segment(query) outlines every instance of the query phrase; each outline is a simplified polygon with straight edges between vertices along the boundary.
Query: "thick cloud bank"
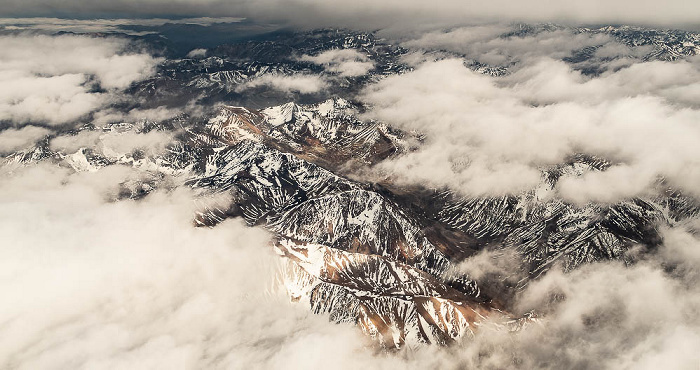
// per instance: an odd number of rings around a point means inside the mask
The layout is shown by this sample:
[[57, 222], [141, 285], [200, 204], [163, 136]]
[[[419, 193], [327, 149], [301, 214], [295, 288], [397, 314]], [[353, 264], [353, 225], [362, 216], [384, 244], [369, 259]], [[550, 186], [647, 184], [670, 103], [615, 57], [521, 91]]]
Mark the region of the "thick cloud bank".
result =
[[327, 0], [176, 0], [151, 0], [136, 2], [125, 0], [106, 1], [94, 0], [6, 0], [0, 14], [4, 16], [53, 16], [56, 9], [68, 14], [94, 15], [125, 14], [136, 14], [144, 16], [156, 16], [164, 13], [189, 17], [193, 15], [243, 17], [289, 22], [308, 27], [330, 26], [361, 27], [382, 27], [424, 24], [461, 24], [481, 20], [566, 21], [597, 23], [634, 23], [663, 24], [696, 23], [700, 7], [697, 3], [680, 0], [661, 1], [599, 0], [583, 1], [567, 0], [554, 2], [546, 0], [527, 0], [514, 2], [509, 0], [480, 1], [472, 0], [407, 1], [391, 0], [384, 1], [360, 0], [349, 2], [342, 2]]
[[47, 165], [38, 165], [3, 175], [0, 181], [0, 235], [0, 282], [6, 303], [0, 309], [0, 367], [28, 369], [87, 368], [248, 368], [254, 364], [272, 369], [284, 365], [300, 368], [317, 367], [332, 356], [349, 359], [356, 352], [363, 351], [364, 338], [351, 327], [330, 324], [325, 318], [312, 315], [305, 307], [292, 304], [281, 289], [276, 288], [279, 260], [267, 243], [269, 235], [261, 230], [247, 227], [237, 220], [228, 221], [212, 229], [194, 227], [192, 222], [195, 209], [191, 193], [182, 189], [171, 192], [157, 192], [140, 201], [113, 201], [119, 183], [133, 174], [131, 168], [110, 166], [93, 173], [76, 173]]
[[700, 342], [700, 284], [697, 224], [666, 232], [667, 243], [655, 254], [630, 269], [616, 263], [591, 265], [568, 275], [553, 271], [523, 293], [518, 303], [523, 311], [536, 309], [545, 314], [541, 321], [515, 333], [495, 330], [486, 324], [475, 337], [449, 348], [429, 346], [389, 354], [377, 353], [355, 327], [328, 323], [327, 317], [312, 315], [304, 305], [290, 303], [275, 275], [281, 261], [272, 253], [266, 233], [231, 220], [211, 229], [192, 227], [192, 194], [183, 190], [154, 193], [139, 201], [112, 201], [117, 186], [132, 170], [108, 167], [97, 172], [76, 174], [54, 167], [40, 165], [19, 170], [0, 179], [0, 232], [4, 239], [0, 250], [1, 284], [7, 304], [0, 307], [0, 355], [2, 367], [25, 369], [82, 368], [224, 368], [301, 369], [322, 367], [331, 362], [338, 369], [445, 368], [633, 368], [692, 368], [697, 365]]
[[127, 51], [129, 44], [126, 39], [114, 38], [102, 38], [70, 35], [54, 36], [20, 34], [0, 36], [0, 49], [4, 51], [0, 56], [0, 120], [12, 121], [16, 124], [34, 122], [51, 125], [58, 125], [70, 123], [108, 104], [115, 99], [115, 93], [127, 88], [132, 82], [140, 80], [153, 74], [158, 60], [148, 54]]

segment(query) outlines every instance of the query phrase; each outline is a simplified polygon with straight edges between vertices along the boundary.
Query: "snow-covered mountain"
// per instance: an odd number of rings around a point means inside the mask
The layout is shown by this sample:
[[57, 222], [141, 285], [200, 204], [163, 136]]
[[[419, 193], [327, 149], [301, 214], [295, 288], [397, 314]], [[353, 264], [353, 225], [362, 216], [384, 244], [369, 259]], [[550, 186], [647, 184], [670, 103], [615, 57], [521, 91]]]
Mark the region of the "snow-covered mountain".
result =
[[[158, 105], [164, 102], [171, 105], [196, 97], [201, 102], [224, 100], [248, 104], [241, 106], [222, 105], [201, 124], [184, 124], [185, 116], [154, 124], [114, 125], [98, 129], [88, 125], [67, 135], [92, 135], [100, 150], [87, 146], [71, 151], [52, 148], [48, 138], [32, 149], [6, 156], [5, 167], [47, 161], [78, 171], [93, 171], [112, 164], [140, 168], [147, 176], [122, 184], [121, 198], [139, 198], [160, 187], [169, 187], [168, 177], [186, 178], [185, 183], [203, 194], [226, 193], [230, 202], [210, 205], [193, 217], [196, 226], [213, 227], [227, 217], [242, 217], [249, 225], [261, 225], [275, 234], [274, 248], [287, 262], [281, 274], [291, 299], [305, 303], [314, 313], [327, 313], [336, 322], [352, 322], [389, 349], [413, 343], [445, 343], [474, 333], [486, 318], [509, 331], [536, 320], [535, 314], [518, 312], [511, 306], [513, 295], [557, 265], [568, 272], [593, 261], [620, 260], [632, 263], [627, 252], [639, 246], [651, 251], [663, 241], [658, 228], [673, 225], [700, 214], [700, 202], [660, 183], [658, 194], [607, 205], [597, 204], [575, 205], [557, 197], [554, 190], [559, 179], [607, 169], [611, 164], [608, 160], [583, 153], [571, 156], [567, 162], [541, 169], [541, 181], [537, 189], [515, 196], [491, 197], [466, 197], [450, 190], [400, 186], [389, 181], [375, 183], [346, 177], [344, 169], [357, 164], [371, 166], [407, 152], [419, 139], [416, 133], [403, 132], [384, 123], [360, 118], [366, 108], [348, 97], [371, 81], [412, 68], [400, 60], [408, 51], [368, 33], [325, 30], [278, 35], [275, 39], [221, 46], [208, 52], [206, 57], [169, 60], [160, 65], [157, 76], [132, 86], [134, 95]], [[298, 57], [333, 49], [354, 49], [368, 56], [376, 67], [365, 76], [332, 79], [329, 99], [308, 103], [302, 100], [279, 103], [289, 95], [246, 95], [237, 90], [242, 84], [265, 75], [330, 74]], [[691, 32], [650, 30], [630, 27], [578, 28], [572, 32], [610, 35], [629, 47], [649, 46], [642, 60], [671, 60], [700, 53], [700, 36]], [[176, 132], [173, 142], [160, 154], [115, 148], [107, 138], [131, 133]], [[461, 267], [466, 260], [485, 253], [514, 256], [516, 263], [507, 275], [489, 274], [475, 277]], [[586, 46], [564, 61], [583, 68], [596, 56], [596, 46]], [[508, 66], [465, 64], [489, 76], [509, 74]], [[552, 29], [547, 26], [521, 27], [519, 32], [501, 37], [519, 37]]]

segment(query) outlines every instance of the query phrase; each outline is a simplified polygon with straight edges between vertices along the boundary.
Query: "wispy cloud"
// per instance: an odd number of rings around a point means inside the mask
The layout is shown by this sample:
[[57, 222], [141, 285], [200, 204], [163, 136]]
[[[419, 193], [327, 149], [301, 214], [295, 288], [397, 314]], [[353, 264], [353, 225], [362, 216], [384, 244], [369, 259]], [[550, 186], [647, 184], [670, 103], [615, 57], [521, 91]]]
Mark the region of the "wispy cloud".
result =
[[307, 61], [324, 66], [326, 71], [337, 74], [342, 77], [354, 77], [364, 75], [374, 68], [374, 63], [365, 55], [354, 49], [336, 49], [326, 51], [314, 56], [306, 55], [302, 56], [299, 60]]
[[10, 128], [0, 132], [0, 155], [10, 153], [21, 149], [31, 145], [40, 139], [47, 136], [50, 132], [48, 129], [34, 126], [26, 126], [19, 129]]
[[308, 74], [284, 75], [276, 75], [266, 74], [259, 77], [254, 78], [237, 87], [237, 91], [243, 91], [247, 89], [264, 86], [284, 92], [296, 92], [306, 94], [316, 93], [328, 87], [328, 83], [320, 76]]

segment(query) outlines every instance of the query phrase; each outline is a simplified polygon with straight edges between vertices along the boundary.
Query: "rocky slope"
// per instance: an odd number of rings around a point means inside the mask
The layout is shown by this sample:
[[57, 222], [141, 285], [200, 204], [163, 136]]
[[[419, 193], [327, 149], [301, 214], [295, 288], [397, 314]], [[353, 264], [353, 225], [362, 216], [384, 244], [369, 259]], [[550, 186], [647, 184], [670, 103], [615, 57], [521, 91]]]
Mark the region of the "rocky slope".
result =
[[[354, 119], [349, 102], [333, 100], [315, 105], [286, 104], [257, 111], [226, 107], [210, 121], [211, 139], [227, 146], [210, 156], [205, 173], [192, 183], [196, 186], [234, 193], [236, 211], [252, 224], [263, 224], [277, 235], [276, 250], [291, 261], [286, 273], [288, 290], [293, 298], [307, 301], [314, 312], [328, 312], [334, 320], [355, 322], [389, 348], [419, 341], [444, 343], [472, 332], [487, 316], [517, 326], [529, 318], [516, 318], [506, 313], [513, 294], [557, 264], [568, 270], [594, 261], [626, 258], [626, 252], [636, 244], [653, 248], [660, 243], [659, 226], [673, 224], [698, 213], [698, 202], [674, 192], [647, 199], [633, 199], [609, 206], [595, 205], [576, 206], [548, 195], [562, 176], [579, 176], [587, 171], [601, 171], [611, 164], [602, 159], [584, 155], [573, 156], [568, 163], [543, 170], [541, 187], [517, 197], [485, 198], [464, 198], [446, 191], [394, 188], [392, 184], [362, 184], [337, 175], [325, 168], [349, 159], [371, 162], [383, 159], [374, 148], [377, 142], [389, 141], [393, 150], [386, 155], [399, 155], [406, 148], [400, 140], [406, 134], [382, 135], [386, 129], [375, 123], [362, 123]], [[456, 266], [483, 251], [516, 255], [519, 263], [512, 276], [487, 276], [478, 282]], [[348, 144], [357, 142], [363, 150], [342, 151]], [[364, 134], [371, 127], [373, 135]]]

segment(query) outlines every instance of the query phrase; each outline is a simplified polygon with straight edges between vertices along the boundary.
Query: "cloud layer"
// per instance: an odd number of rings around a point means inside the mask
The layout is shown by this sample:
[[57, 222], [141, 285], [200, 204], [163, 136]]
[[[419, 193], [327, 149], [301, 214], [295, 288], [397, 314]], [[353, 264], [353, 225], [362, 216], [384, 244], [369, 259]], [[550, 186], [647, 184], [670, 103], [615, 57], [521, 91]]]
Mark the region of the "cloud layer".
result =
[[263, 86], [287, 93], [296, 92], [304, 94], [310, 94], [318, 92], [328, 87], [328, 83], [320, 76], [307, 74], [285, 75], [278, 75], [266, 74], [259, 77], [254, 78], [237, 87], [237, 91], [241, 92], [247, 89], [259, 87]]
[[565, 199], [579, 203], [589, 201], [610, 202], [645, 194], [659, 178], [665, 178], [672, 185], [699, 197], [700, 166], [697, 161], [700, 156], [696, 143], [700, 139], [699, 114], [694, 98], [695, 90], [700, 82], [699, 64], [686, 61], [641, 63], [596, 77], [586, 77], [563, 62], [544, 57], [527, 58], [509, 77], [491, 77], [466, 68], [461, 59], [450, 59], [422, 64], [412, 73], [390, 77], [367, 89], [363, 99], [373, 106], [370, 116], [408, 130], [424, 131], [426, 139], [417, 150], [379, 166], [403, 180], [437, 186], [448, 186], [467, 195], [491, 195], [514, 194], [536, 188], [541, 181], [541, 169], [561, 163], [570, 155], [581, 152], [611, 159], [616, 165], [604, 172], [591, 172], [579, 177], [563, 178], [558, 190]]
[[332, 73], [336, 73], [341, 77], [353, 77], [360, 76], [365, 74], [374, 68], [374, 63], [365, 55], [354, 49], [337, 49], [325, 51], [315, 56], [304, 55], [300, 59], [303, 61], [308, 61], [323, 66], [325, 70]]
[[[184, 369], [208, 367], [241, 368], [260, 363], [271, 369], [282, 364], [317, 366], [331, 353], [348, 357], [354, 351], [360, 350], [364, 339], [351, 327], [333, 325], [307, 311], [305, 307], [291, 304], [282, 290], [275, 288], [279, 261], [267, 244], [268, 234], [258, 229], [245, 227], [240, 220], [227, 221], [214, 229], [194, 228], [192, 194], [182, 189], [169, 193], [157, 192], [140, 201], [110, 202], [119, 185], [132, 170], [118, 166], [107, 167], [97, 172], [76, 174], [51, 166], [40, 165], [21, 170], [0, 180], [0, 205], [2, 209], [1, 286], [9, 303], [0, 308], [0, 355], [2, 367], [41, 369], [68, 367], [81, 368], [138, 368], [167, 367]], [[326, 350], [313, 359], [304, 348], [325, 345]], [[340, 341], [347, 340], [355, 345], [343, 349]]]
[[33, 122], [51, 125], [59, 125], [72, 122], [106, 105], [115, 99], [114, 94], [126, 88], [132, 83], [153, 74], [158, 60], [146, 53], [126, 52], [129, 43], [126, 39], [114, 38], [102, 38], [70, 35], [54, 36], [20, 34], [0, 36], [0, 49], [4, 50], [0, 58], [0, 82], [3, 87], [0, 91], [0, 120], [7, 120], [19, 124]]
[[519, 298], [518, 306], [523, 311], [535, 308], [542, 314], [542, 321], [515, 334], [482, 331], [468, 347], [465, 362], [478, 368], [539, 368], [546, 369], [569, 368], [587, 368], [652, 369], [663, 367], [682, 369], [696, 367], [700, 357], [694, 349], [700, 344], [700, 321], [696, 314], [700, 308], [700, 292], [697, 287], [700, 265], [697, 254], [700, 249], [700, 241], [691, 229], [681, 228], [665, 232], [666, 243], [659, 250], [631, 267], [615, 262], [592, 264], [570, 273], [552, 271], [530, 286]]
[[41, 127], [31, 126], [26, 126], [19, 129], [8, 129], [0, 132], [0, 155], [11, 153], [29, 146], [33, 144], [50, 133], [49, 130]]
[[153, 31], [133, 31], [128, 28], [135, 26], [155, 27], [167, 24], [181, 24], [207, 26], [217, 23], [231, 23], [240, 22], [243, 18], [234, 18], [230, 17], [220, 18], [203, 17], [195, 18], [168, 19], [166, 18], [133, 18], [111, 19], [73, 19], [38, 17], [33, 17], [29, 18], [0, 18], [0, 27], [3, 27], [7, 30], [28, 30], [58, 32], [74, 32], [79, 33], [106, 32], [121, 33], [135, 35], [141, 35], [155, 32]]
[[94, 173], [76, 173], [53, 166], [36, 165], [0, 177], [0, 232], [5, 242], [0, 246], [0, 285], [9, 304], [0, 307], [0, 365], [21, 369], [82, 368], [217, 368], [306, 369], [326, 366], [330, 363], [340, 369], [445, 368], [513, 369], [522, 368], [617, 368], [654, 369], [661, 365], [676, 368], [696, 367], [700, 342], [700, 291], [700, 241], [694, 231], [700, 224], [665, 231], [666, 243], [657, 251], [631, 268], [617, 263], [598, 263], [566, 275], [555, 269], [524, 292], [517, 301], [520, 312], [536, 309], [543, 315], [539, 322], [512, 333], [485, 323], [474, 337], [450, 347], [426, 346], [389, 353], [376, 352], [358, 329], [346, 324], [331, 324], [325, 316], [311, 314], [305, 305], [290, 302], [277, 275], [282, 261], [272, 253], [266, 232], [245, 226], [238, 220], [229, 220], [213, 228], [195, 228], [192, 223], [193, 193], [184, 189], [154, 193], [141, 200], [112, 201], [120, 183], [134, 171], [122, 166], [111, 166]]
[[422, 24], [462, 24], [481, 20], [564, 21], [594, 23], [697, 24], [698, 4], [680, 0], [672, 0], [667, 2], [616, 0], [612, 1], [594, 0], [585, 2], [568, 0], [554, 2], [546, 0], [530, 0], [514, 2], [508, 0], [482, 1], [443, 0], [430, 2], [413, 0], [409, 1], [388, 0], [380, 2], [365, 0], [350, 2], [341, 2], [326, 0], [294, 0], [290, 1], [270, 0], [181, 0], [175, 1], [149, 0], [136, 3], [126, 0], [120, 0], [107, 2], [95, 0], [72, 0], [68, 1], [48, 0], [10, 0], [5, 2], [1, 16], [54, 16], [56, 11], [66, 14], [91, 15], [121, 15], [126, 14], [146, 16], [162, 15], [166, 8], [169, 15], [177, 15], [189, 17], [193, 15], [243, 17], [287, 22], [308, 27], [332, 26], [359, 27], [373, 28]]

